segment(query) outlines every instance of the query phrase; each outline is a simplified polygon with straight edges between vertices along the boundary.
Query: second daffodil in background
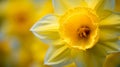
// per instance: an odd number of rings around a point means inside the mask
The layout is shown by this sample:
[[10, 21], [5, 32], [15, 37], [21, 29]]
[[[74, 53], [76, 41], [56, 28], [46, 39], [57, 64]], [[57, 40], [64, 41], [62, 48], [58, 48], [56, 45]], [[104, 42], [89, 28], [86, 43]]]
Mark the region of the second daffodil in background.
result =
[[[2, 31], [8, 36], [15, 38], [17, 43], [20, 43], [18, 44], [15, 43], [12, 47], [13, 47], [12, 51], [13, 57], [12, 59], [15, 61], [15, 67], [28, 67], [33, 66], [38, 67], [36, 66], [41, 67], [49, 67], [44, 65], [43, 64], [43, 59], [45, 58], [43, 58], [48, 47], [49, 46], [47, 46], [43, 43], [38, 40], [32, 33], [30, 30], [29, 30], [32, 25], [40, 18], [45, 15], [49, 13], [52, 13], [53, 10], [52, 9], [51, 0], [38, 0], [40, 1], [36, 0], [9, 0], [7, 4], [6, 5], [6, 10], [5, 14], [6, 18], [6, 22], [4, 24], [3, 29]], [[38, 8], [39, 6], [39, 10]]]
[[47, 44], [49, 44], [50, 47], [46, 55], [45, 62], [45, 64], [50, 65], [56, 66], [57, 67], [66, 65], [72, 62], [75, 62], [76, 66], [81, 67], [102, 67], [105, 58], [109, 51], [110, 52], [115, 51], [119, 51], [120, 48], [118, 44], [119, 44], [119, 40], [118, 36], [120, 36], [120, 13], [116, 13], [114, 10], [115, 5], [115, 1], [113, 0], [75, 0], [77, 1], [71, 0], [53, 0], [54, 13], [52, 14], [47, 15], [44, 17], [34, 25], [31, 29], [32, 32], [44, 42]]
[[[35, 4], [34, 0], [30, 1], [26, 0], [14, 1], [10, 0], [6, 6], [6, 20], [7, 18], [6, 23], [6, 25], [4, 29], [5, 29], [4, 31], [8, 33], [10, 35], [16, 35], [14, 36], [18, 35], [17, 36], [21, 35], [25, 35], [31, 32], [29, 30], [30, 28], [35, 22], [36, 21], [40, 18], [48, 13], [50, 13], [54, 10], [52, 10], [51, 2], [50, 1], [52, 0], [41, 1], [43, 2], [39, 1], [38, 2], [38, 3], [42, 3], [44, 4], [36, 5]], [[39, 10], [38, 8], [39, 6]], [[48, 9], [45, 9], [46, 8]], [[47, 11], [44, 11], [45, 10]]]

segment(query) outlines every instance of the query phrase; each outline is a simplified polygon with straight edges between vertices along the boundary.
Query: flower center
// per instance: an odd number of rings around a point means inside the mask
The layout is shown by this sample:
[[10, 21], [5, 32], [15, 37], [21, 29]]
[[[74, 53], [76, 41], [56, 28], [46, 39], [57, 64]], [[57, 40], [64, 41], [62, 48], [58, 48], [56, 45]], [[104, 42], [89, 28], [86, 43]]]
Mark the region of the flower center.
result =
[[97, 15], [95, 13], [92, 9], [86, 8], [74, 8], [76, 9], [69, 10], [65, 15], [61, 17], [60, 22], [60, 34], [64, 41], [68, 44], [69, 44], [70, 47], [76, 48], [84, 50], [91, 48], [94, 46], [98, 39], [98, 22], [97, 24], [98, 19]]
[[86, 26], [84, 26], [80, 27], [77, 31], [78, 33], [78, 37], [81, 39], [85, 39], [89, 37], [90, 33], [90, 28]]

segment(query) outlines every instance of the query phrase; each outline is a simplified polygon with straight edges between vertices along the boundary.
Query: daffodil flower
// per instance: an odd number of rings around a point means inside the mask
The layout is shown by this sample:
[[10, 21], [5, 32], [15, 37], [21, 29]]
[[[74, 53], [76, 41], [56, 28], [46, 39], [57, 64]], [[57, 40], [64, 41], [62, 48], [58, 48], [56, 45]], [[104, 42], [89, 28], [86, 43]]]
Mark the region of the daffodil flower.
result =
[[108, 54], [104, 63], [104, 67], [120, 67], [120, 52], [114, 52], [110, 53], [109, 56]]
[[55, 67], [63, 66], [72, 62], [75, 62], [78, 67], [102, 67], [105, 58], [108, 53], [108, 52], [115, 51], [119, 51], [120, 48], [118, 44], [119, 44], [119, 40], [118, 36], [120, 36], [120, 26], [119, 28], [120, 22], [120, 13], [116, 13], [114, 10], [115, 2], [114, 0], [75, 0], [77, 1], [71, 0], [53, 0], [54, 13], [46, 16], [41, 19], [31, 28], [31, 31], [45, 43], [50, 45], [50, 47], [47, 52], [45, 60], [45, 64], [50, 65], [57, 66]]
[[[16, 35], [20, 36], [21, 35], [25, 35], [32, 32], [29, 31], [29, 30], [32, 25], [40, 18], [46, 14], [51, 12], [53, 11], [52, 8], [50, 0], [42, 1], [40, 1], [40, 2], [44, 4], [40, 4], [39, 6], [39, 10], [36, 6], [38, 5], [35, 5], [33, 0], [32, 1], [24, 0], [16, 1], [12, 1], [10, 0], [6, 5], [6, 9], [5, 14], [6, 18], [6, 22], [4, 26], [4, 30], [6, 34], [7, 33], [11, 35], [12, 33], [12, 35]], [[50, 6], [49, 7], [49, 8], [46, 7]], [[45, 10], [47, 11], [42, 11]], [[39, 4], [39, 0], [38, 2]]]
[[30, 27], [35, 21], [34, 17], [31, 16], [35, 16], [35, 10], [32, 3], [26, 1], [26, 0], [24, 1], [9, 1], [6, 5], [6, 9], [5, 13], [6, 19], [6, 23], [4, 25], [4, 32], [11, 35], [11, 34], [14, 35], [22, 35], [28, 33], [28, 30]]

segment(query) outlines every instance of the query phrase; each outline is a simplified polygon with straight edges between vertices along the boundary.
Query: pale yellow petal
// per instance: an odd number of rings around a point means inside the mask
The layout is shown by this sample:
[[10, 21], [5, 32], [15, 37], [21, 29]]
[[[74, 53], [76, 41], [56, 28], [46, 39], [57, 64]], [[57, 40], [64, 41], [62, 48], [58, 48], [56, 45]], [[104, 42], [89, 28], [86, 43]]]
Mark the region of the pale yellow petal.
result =
[[58, 18], [56, 16], [50, 15], [48, 15], [46, 16], [36, 23], [31, 29], [32, 32], [38, 37], [42, 40], [44, 40], [42, 41], [48, 44], [52, 44], [50, 42], [54, 41], [55, 40], [59, 39], [58, 28], [59, 27], [58, 22]]
[[108, 10], [114, 9], [114, 7], [115, 1], [113, 0], [85, 0], [88, 4], [90, 8], [95, 9], [110, 9]]
[[70, 9], [76, 7], [87, 6], [86, 2], [83, 0], [74, 0], [76, 1], [72, 0], [53, 0], [53, 5], [55, 13], [59, 15], [63, 14], [68, 10], [66, 9]]
[[101, 21], [99, 25], [100, 25], [100, 41], [111, 40], [115, 40], [116, 39], [117, 41], [118, 37], [119, 35], [120, 37], [120, 14], [113, 14], [103, 20]]
[[102, 19], [110, 15], [112, 10], [113, 12], [115, 8], [115, 1], [113, 0], [86, 0], [86, 1], [88, 4], [90, 8], [95, 9], [97, 14], [98, 14], [99, 18]]
[[120, 51], [120, 49], [119, 40], [113, 41], [115, 40], [110, 40], [112, 41], [105, 41], [104, 43], [104, 40], [101, 44], [101, 46], [103, 46], [105, 50], [109, 53], [113, 52], [114, 51]]
[[103, 67], [120, 67], [120, 52], [114, 52], [112, 53], [107, 56]]
[[50, 48], [47, 53], [45, 60], [45, 64], [49, 65], [53, 65], [57, 67], [58, 66], [63, 66], [71, 62], [70, 51], [70, 49], [66, 46], [54, 46], [50, 47]]
[[85, 0], [90, 8], [94, 9], [95, 8], [100, 5], [101, 5], [104, 0]]
[[[78, 67], [102, 67], [103, 62], [105, 58], [105, 55], [108, 53], [104, 50], [106, 49], [104, 49], [100, 46], [97, 46], [100, 44], [98, 44], [91, 49], [89, 49], [80, 53], [79, 54], [78, 58], [75, 60], [77, 60], [76, 63]], [[101, 49], [102, 49], [102, 50], [101, 51]]]

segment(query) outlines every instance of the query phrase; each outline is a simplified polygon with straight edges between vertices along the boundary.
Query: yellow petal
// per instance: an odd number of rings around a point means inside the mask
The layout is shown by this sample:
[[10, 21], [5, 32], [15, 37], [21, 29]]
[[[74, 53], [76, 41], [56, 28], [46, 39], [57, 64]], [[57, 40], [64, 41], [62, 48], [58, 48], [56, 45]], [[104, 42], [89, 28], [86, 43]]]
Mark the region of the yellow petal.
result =
[[[99, 44], [95, 45], [92, 49], [89, 49], [85, 51], [83, 51], [83, 57], [82, 57], [84, 61], [83, 62], [84, 65], [81, 67], [102, 67], [102, 65], [106, 56], [104, 56], [108, 53], [105, 51], [105, 48], [104, 50], [102, 46], [98, 46], [101, 44]], [[102, 49], [102, 50], [101, 51], [101, 49]]]
[[107, 56], [103, 67], [120, 67], [120, 52], [114, 52], [112, 53]]
[[[102, 67], [107, 54], [108, 54], [106, 48], [104, 48], [104, 45], [103, 47], [101, 43], [97, 43], [96, 46], [89, 50], [88, 51], [92, 56], [92, 60], [91, 58], [92, 62], [90, 62], [94, 65], [92, 66], [90, 67]], [[88, 59], [89, 60], [89, 56]], [[89, 61], [87, 62], [89, 63]]]
[[113, 0], [85, 0], [88, 4], [89, 7], [93, 9], [109, 9], [110, 10], [114, 8], [115, 1]]
[[77, 1], [71, 0], [53, 0], [53, 4], [55, 13], [59, 15], [64, 14], [68, 8], [69, 9], [76, 7], [87, 6], [86, 2], [83, 0], [75, 0]]
[[107, 49], [108, 54], [109, 53], [113, 51], [119, 51], [120, 50], [119, 41], [117, 40], [118, 41], [111, 40], [113, 41], [106, 41], [101, 43], [101, 47], [102, 45], [106, 51]]
[[99, 25], [100, 25], [100, 31], [101, 29], [100, 34], [100, 41], [110, 40], [114, 39], [112, 40], [117, 39], [118, 39], [118, 36], [120, 36], [120, 30], [119, 32], [120, 28], [120, 15], [118, 14], [119, 15], [115, 14], [113, 14], [103, 20], [101, 21]]
[[50, 48], [47, 53], [45, 60], [45, 64], [49, 65], [62, 66], [67, 64], [71, 62], [70, 51], [68, 47], [66, 46], [54, 46], [50, 47]]
[[52, 15], [48, 15], [46, 16], [36, 23], [31, 29], [32, 32], [38, 37], [42, 40], [44, 40], [42, 41], [48, 44], [51, 44], [49, 43], [55, 40], [59, 39], [58, 28], [59, 27], [58, 24], [58, 18], [56, 16]]
[[103, 25], [109, 26], [110, 24], [112, 26], [120, 24], [120, 13], [116, 14], [118, 13], [114, 13], [112, 14], [101, 21], [100, 23], [101, 27]]
[[96, 10], [96, 12], [100, 18], [101, 19], [102, 19], [110, 15], [112, 13], [109, 11], [114, 11], [115, 5], [115, 1], [113, 0], [86, 0], [87, 4], [88, 2], [89, 7]]
[[100, 4], [104, 1], [102, 0], [85, 0], [90, 8], [95, 9], [97, 6], [102, 5]]

